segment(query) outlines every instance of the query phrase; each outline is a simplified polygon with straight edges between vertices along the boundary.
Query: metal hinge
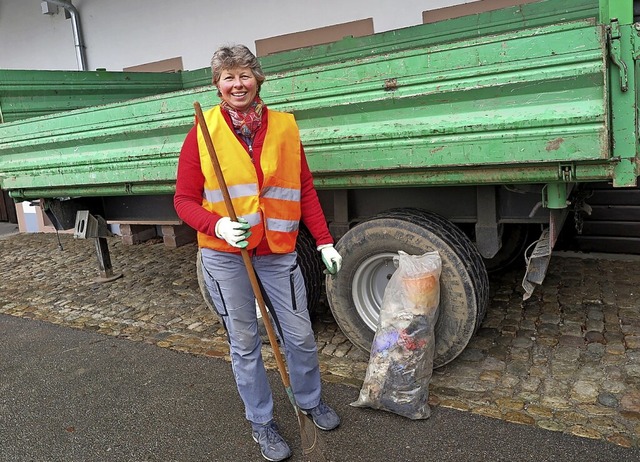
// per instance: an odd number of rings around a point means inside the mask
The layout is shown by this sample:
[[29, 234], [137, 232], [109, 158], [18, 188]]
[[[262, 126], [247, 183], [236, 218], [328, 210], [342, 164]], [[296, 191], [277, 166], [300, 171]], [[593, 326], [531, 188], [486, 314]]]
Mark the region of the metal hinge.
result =
[[575, 165], [571, 164], [560, 164], [559, 167], [558, 176], [561, 181], [566, 182], [573, 182], [575, 178]]
[[617, 18], [612, 18], [611, 23], [608, 29], [608, 36], [609, 54], [612, 61], [619, 69], [620, 77], [620, 87], [622, 92], [628, 91], [628, 70], [626, 64], [622, 58], [621, 53], [620, 40], [621, 36], [619, 23]]

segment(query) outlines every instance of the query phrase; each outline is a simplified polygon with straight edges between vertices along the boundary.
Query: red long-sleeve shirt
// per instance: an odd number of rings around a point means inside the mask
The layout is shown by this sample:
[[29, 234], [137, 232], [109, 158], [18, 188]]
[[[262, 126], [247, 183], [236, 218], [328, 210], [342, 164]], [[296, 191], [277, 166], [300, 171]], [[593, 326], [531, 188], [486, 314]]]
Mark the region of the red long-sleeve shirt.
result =
[[[215, 224], [222, 217], [201, 207], [204, 187], [204, 177], [200, 163], [200, 157], [197, 139], [197, 126], [194, 126], [187, 135], [183, 144], [179, 158], [174, 206], [179, 217], [187, 224], [198, 231], [215, 237]], [[301, 205], [302, 215], [301, 220], [311, 233], [316, 241], [317, 245], [333, 243], [313, 182], [313, 178], [307, 163], [304, 151], [301, 144]], [[262, 115], [261, 126], [256, 133], [252, 145], [253, 162], [261, 189], [263, 181], [263, 173], [260, 167], [260, 157], [267, 129], [267, 118], [268, 110], [265, 106]], [[256, 249], [256, 255], [264, 255], [272, 253], [265, 237]], [[231, 130], [235, 133], [230, 117], [226, 111], [221, 111]], [[236, 133], [236, 136], [249, 155], [249, 149], [246, 143]]]

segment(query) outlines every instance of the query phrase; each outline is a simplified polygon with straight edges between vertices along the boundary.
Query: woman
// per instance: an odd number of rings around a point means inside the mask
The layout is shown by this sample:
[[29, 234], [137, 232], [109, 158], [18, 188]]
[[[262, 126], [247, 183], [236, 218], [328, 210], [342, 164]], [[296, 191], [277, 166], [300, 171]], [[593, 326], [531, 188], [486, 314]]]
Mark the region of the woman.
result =
[[271, 461], [285, 460], [292, 453], [273, 422], [273, 401], [261, 354], [261, 341], [258, 331], [254, 296], [239, 249], [248, 249], [266, 300], [270, 301], [274, 321], [284, 346], [293, 391], [300, 409], [309, 414], [320, 429], [331, 430], [340, 424], [339, 416], [321, 400], [321, 385], [317, 349], [307, 307], [306, 293], [295, 250], [299, 221], [303, 222], [312, 234], [328, 271], [335, 274], [341, 267], [341, 257], [335, 249], [313, 183], [300, 140], [297, 126], [292, 115], [269, 110], [258, 95], [265, 78], [257, 59], [246, 46], [237, 45], [219, 48], [214, 54], [211, 63], [213, 78], [221, 103], [204, 114], [239, 221], [232, 221], [228, 216], [203, 136], [196, 124], [187, 135], [180, 154], [174, 204], [179, 217], [197, 231], [206, 283], [212, 299], [228, 333], [233, 371], [240, 396], [244, 403], [246, 418], [251, 422], [253, 439], [258, 442], [264, 458]]

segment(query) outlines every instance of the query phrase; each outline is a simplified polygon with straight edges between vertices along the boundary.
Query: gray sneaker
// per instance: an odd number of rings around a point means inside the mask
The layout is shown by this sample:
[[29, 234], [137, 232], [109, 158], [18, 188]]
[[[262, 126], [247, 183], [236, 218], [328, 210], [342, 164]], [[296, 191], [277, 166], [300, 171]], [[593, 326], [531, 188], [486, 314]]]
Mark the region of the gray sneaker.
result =
[[275, 462], [285, 460], [291, 456], [291, 451], [287, 443], [281, 436], [278, 431], [277, 425], [272, 421], [263, 425], [252, 423], [252, 436], [255, 442], [259, 444], [262, 456], [268, 461]]
[[308, 410], [300, 409], [306, 415], [310, 415], [315, 425], [322, 430], [329, 431], [327, 430], [332, 430], [340, 425], [340, 418], [334, 410], [321, 400], [318, 406]]

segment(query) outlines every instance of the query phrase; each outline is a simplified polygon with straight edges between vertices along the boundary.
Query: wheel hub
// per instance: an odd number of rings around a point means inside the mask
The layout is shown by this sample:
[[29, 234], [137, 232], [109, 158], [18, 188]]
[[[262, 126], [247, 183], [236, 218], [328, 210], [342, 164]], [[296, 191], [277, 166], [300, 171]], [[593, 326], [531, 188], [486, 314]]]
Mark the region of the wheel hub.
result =
[[374, 255], [366, 259], [358, 267], [353, 277], [352, 294], [355, 307], [361, 319], [372, 331], [376, 332], [384, 292], [392, 275], [396, 270], [393, 260], [395, 253], [387, 252]]

